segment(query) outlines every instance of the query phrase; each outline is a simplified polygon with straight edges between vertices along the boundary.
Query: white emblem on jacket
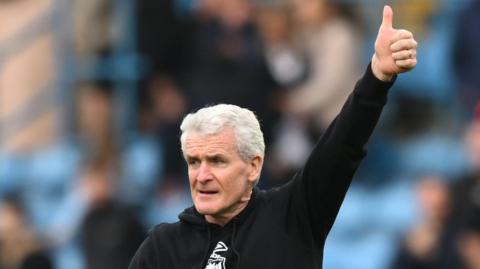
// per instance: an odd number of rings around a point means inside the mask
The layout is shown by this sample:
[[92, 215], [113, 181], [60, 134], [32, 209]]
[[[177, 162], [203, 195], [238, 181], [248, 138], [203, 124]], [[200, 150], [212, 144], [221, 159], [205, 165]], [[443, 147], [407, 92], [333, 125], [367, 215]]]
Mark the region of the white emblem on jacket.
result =
[[226, 269], [225, 262], [226, 262], [226, 258], [220, 255], [219, 252], [225, 252], [229, 249], [228, 248], [224, 242], [220, 241], [219, 241], [216, 246], [208, 260], [207, 264], [205, 268], [206, 269]]

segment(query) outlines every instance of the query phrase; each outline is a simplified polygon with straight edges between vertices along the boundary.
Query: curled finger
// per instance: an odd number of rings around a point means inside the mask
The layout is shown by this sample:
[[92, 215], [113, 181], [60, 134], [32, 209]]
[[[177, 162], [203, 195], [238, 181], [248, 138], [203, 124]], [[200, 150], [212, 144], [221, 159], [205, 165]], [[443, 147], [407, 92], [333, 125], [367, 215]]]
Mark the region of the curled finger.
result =
[[413, 39], [413, 35], [412, 32], [402, 29], [399, 30], [398, 29], [392, 37], [391, 41], [391, 45], [392, 44], [400, 40], [405, 39]]
[[402, 39], [398, 41], [397, 41], [390, 46], [391, 51], [393, 52], [397, 52], [403, 50], [405, 50], [416, 49], [417, 45], [417, 42], [412, 38], [408, 39]]
[[416, 58], [416, 51], [415, 49], [412, 49], [408, 50], [403, 50], [392, 53], [392, 56], [394, 60], [399, 60], [412, 59]]
[[414, 59], [410, 59], [400, 60], [395, 61], [396, 65], [401, 68], [406, 69], [410, 69], [415, 67], [417, 63], [417, 61], [415, 57]]

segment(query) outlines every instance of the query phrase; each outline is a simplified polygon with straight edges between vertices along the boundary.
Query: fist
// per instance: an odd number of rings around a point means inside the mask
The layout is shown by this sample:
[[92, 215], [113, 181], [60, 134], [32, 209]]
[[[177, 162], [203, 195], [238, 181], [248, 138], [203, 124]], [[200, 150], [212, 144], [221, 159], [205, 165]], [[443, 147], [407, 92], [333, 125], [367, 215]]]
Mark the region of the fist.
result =
[[375, 43], [375, 52], [372, 58], [372, 71], [377, 78], [384, 81], [390, 81], [394, 75], [411, 70], [415, 67], [417, 63], [416, 52], [417, 44], [411, 32], [403, 29], [394, 29], [392, 25], [393, 21], [393, 12], [390, 6], [384, 6], [383, 15], [383, 19]]

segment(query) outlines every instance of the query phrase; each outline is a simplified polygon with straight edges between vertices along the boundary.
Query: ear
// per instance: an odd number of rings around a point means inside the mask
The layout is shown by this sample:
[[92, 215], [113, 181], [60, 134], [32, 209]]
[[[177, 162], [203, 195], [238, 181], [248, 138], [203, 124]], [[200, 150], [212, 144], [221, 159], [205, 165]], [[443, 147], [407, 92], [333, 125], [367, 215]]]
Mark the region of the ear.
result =
[[259, 156], [255, 156], [250, 162], [250, 172], [248, 176], [248, 180], [253, 184], [258, 178], [260, 175], [261, 170], [263, 165], [263, 157]]

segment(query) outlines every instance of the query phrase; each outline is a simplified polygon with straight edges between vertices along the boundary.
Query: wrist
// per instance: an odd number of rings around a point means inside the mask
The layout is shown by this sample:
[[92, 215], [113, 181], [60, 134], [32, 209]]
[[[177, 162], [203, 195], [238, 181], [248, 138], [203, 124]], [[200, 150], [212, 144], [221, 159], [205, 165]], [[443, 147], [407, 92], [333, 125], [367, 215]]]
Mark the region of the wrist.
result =
[[394, 75], [390, 74], [386, 74], [380, 71], [378, 60], [375, 54], [372, 57], [371, 65], [372, 71], [372, 72], [376, 78], [380, 80], [385, 82], [389, 82], [393, 80]]

